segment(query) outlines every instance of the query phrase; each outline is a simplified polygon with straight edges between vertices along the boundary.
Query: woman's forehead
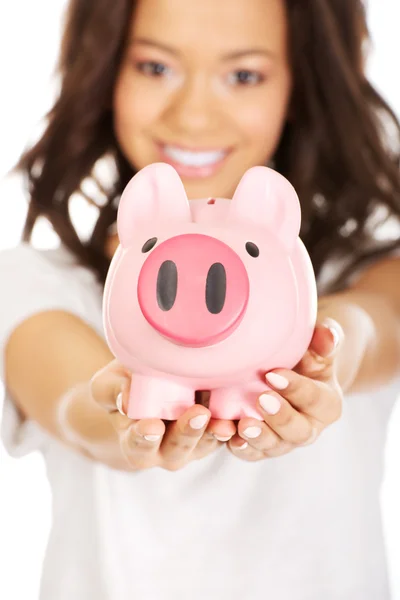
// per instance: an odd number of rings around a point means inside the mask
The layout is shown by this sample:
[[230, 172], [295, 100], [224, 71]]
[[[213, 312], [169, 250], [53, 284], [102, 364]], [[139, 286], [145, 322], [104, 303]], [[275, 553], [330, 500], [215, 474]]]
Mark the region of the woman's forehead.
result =
[[257, 48], [265, 49], [267, 44], [270, 50], [278, 53], [285, 49], [287, 23], [286, 22], [285, 0], [200, 0], [139, 0], [132, 22], [130, 38], [138, 38], [153, 39], [172, 48], [192, 48], [196, 46], [210, 47], [222, 55], [242, 49]]

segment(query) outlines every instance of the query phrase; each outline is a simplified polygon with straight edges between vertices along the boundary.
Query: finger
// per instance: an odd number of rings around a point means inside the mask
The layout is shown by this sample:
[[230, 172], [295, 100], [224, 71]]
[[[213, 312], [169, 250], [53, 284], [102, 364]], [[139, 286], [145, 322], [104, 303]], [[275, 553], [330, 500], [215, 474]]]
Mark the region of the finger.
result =
[[308, 350], [296, 366], [294, 370], [298, 373], [306, 376], [325, 380], [329, 379], [332, 375], [334, 364], [338, 349], [342, 342], [344, 336], [342, 328], [337, 322], [330, 319], [326, 319], [323, 323], [317, 324], [311, 341]]
[[163, 439], [160, 450], [163, 459], [167, 462], [185, 462], [194, 449], [203, 435], [209, 422], [211, 414], [209, 410], [203, 406], [199, 405], [194, 405], [187, 410], [177, 421], [174, 421], [169, 424]]
[[207, 429], [203, 434], [192, 453], [192, 457], [197, 460], [206, 456], [216, 449], [217, 446], [220, 446], [230, 440], [236, 432], [236, 427], [233, 421], [214, 419], [210, 419]]
[[117, 361], [114, 361], [96, 373], [90, 382], [90, 393], [93, 400], [106, 411], [110, 412], [116, 410], [116, 403], [118, 394], [126, 388], [130, 383], [130, 373], [122, 367]]
[[264, 409], [268, 417], [265, 421], [275, 430], [275, 426], [295, 417], [289, 410], [289, 405], [304, 416], [326, 425], [334, 422], [341, 416], [342, 396], [339, 386], [332, 380], [329, 384], [299, 374], [293, 371], [282, 369], [278, 369], [267, 373], [266, 378], [267, 383], [276, 392], [263, 394], [259, 399], [260, 407]]
[[236, 427], [234, 422], [229, 420], [216, 419], [212, 418], [209, 423], [207, 430], [212, 436], [220, 442], [225, 442], [229, 441], [236, 432]]
[[233, 455], [240, 459], [252, 462], [258, 461], [266, 458], [264, 454], [260, 451], [251, 446], [247, 441], [242, 439], [237, 433], [232, 438], [227, 444], [228, 448]]
[[142, 468], [152, 466], [158, 462], [157, 457], [159, 450], [165, 431], [165, 425], [162, 420], [156, 419], [144, 419], [133, 422], [127, 430], [120, 432], [120, 441], [121, 449], [130, 464]]
[[[301, 445], [307, 442], [314, 434], [314, 430], [317, 426], [317, 422], [303, 414], [294, 408], [287, 399], [276, 392], [266, 392], [259, 397], [259, 409], [269, 429], [285, 442], [296, 445]], [[256, 426], [249, 423], [248, 418], [239, 423], [239, 433], [254, 446], [262, 450], [265, 443], [266, 449], [277, 447], [277, 440], [273, 438], [269, 432], [262, 428], [260, 434], [256, 437]], [[254, 438], [250, 440], [250, 434]]]
[[[223, 442], [229, 441], [232, 437], [236, 431], [236, 427], [233, 421], [219, 419], [215, 419], [211, 418], [209, 424], [206, 431], [213, 435], [218, 441]], [[197, 398], [201, 404], [207, 408], [209, 407], [210, 393], [209, 391], [200, 391], [196, 393], [196, 402]]]
[[321, 322], [317, 323], [310, 345], [310, 348], [317, 354], [322, 357], [329, 357], [341, 343], [344, 336], [343, 330], [341, 326], [336, 320], [330, 318], [326, 318]]
[[190, 457], [191, 460], [198, 460], [207, 456], [211, 453], [215, 451], [219, 446], [222, 446], [221, 442], [216, 439], [212, 433], [206, 430], [201, 437], [198, 442], [196, 446], [192, 451]]
[[115, 403], [114, 410], [109, 409], [109, 417], [111, 422], [115, 429], [118, 433], [129, 428], [133, 424], [138, 422], [138, 420], [133, 420], [127, 416], [125, 412], [125, 408], [128, 404], [130, 387], [130, 379], [124, 382], [121, 390], [117, 396]]
[[277, 446], [263, 452], [255, 448], [236, 434], [227, 445], [232, 454], [241, 459], [252, 462], [262, 460], [268, 458], [275, 458], [286, 454], [294, 449], [293, 445], [281, 440]]
[[277, 433], [271, 429], [267, 423], [248, 418], [244, 418], [239, 421], [238, 426], [238, 434], [242, 440], [246, 441], [251, 447], [264, 453], [277, 447], [282, 442], [282, 438]]

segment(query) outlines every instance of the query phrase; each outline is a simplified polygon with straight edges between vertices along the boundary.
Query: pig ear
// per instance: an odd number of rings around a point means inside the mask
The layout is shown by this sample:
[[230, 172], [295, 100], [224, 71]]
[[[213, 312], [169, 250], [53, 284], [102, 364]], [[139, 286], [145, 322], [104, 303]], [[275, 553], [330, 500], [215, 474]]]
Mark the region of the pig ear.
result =
[[267, 167], [259, 166], [250, 169], [244, 174], [235, 192], [230, 206], [229, 219], [241, 222], [249, 222], [260, 227], [264, 227], [274, 232], [289, 251], [292, 249], [300, 230], [301, 214], [299, 199], [293, 187], [287, 179], [274, 170]]
[[123, 247], [129, 247], [142, 226], [162, 221], [179, 222], [191, 222], [191, 213], [187, 196], [182, 182], [178, 174], [172, 166], [164, 163], [156, 163], [147, 166], [137, 173], [130, 181], [121, 196], [119, 203], [117, 221], [118, 234], [120, 242]]

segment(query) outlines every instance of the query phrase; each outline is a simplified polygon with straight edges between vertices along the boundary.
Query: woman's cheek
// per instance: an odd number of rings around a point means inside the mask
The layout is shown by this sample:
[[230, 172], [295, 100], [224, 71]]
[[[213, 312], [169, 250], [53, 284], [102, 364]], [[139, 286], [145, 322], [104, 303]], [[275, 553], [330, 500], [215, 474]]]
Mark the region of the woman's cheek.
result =
[[146, 85], [140, 85], [140, 81], [135, 81], [136, 77], [126, 77], [121, 79], [117, 86], [114, 98], [114, 117], [119, 130], [123, 127], [128, 127], [130, 132], [140, 129], [148, 122], [152, 120], [152, 115], [156, 109], [157, 100], [150, 94], [146, 91]]

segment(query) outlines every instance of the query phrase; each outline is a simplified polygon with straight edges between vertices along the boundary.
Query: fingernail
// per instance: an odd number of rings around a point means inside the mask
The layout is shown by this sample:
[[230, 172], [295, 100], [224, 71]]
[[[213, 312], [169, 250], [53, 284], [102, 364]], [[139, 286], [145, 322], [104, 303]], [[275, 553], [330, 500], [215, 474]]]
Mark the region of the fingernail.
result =
[[122, 402], [122, 392], [120, 392], [117, 396], [116, 401], [116, 405], [119, 412], [124, 416], [126, 416], [126, 414], [123, 409]]
[[203, 428], [207, 422], [208, 420], [208, 415], [199, 415], [196, 417], [192, 418], [189, 422], [190, 425], [192, 429], [198, 430]]
[[218, 436], [214, 434], [214, 436], [218, 441], [223, 442], [229, 441], [232, 437], [232, 435], [230, 436], [225, 437], [219, 436]]
[[144, 435], [144, 439], [145, 439], [152, 442], [159, 440], [161, 437], [161, 435], [155, 434], [147, 434], [149, 435]]
[[284, 377], [283, 376], [273, 372], [272, 372], [265, 374], [266, 381], [272, 385], [272, 387], [273, 387], [279, 390], [282, 390], [288, 387], [289, 383], [289, 381]]
[[261, 428], [256, 426], [252, 426], [245, 429], [243, 433], [245, 436], [251, 439], [258, 438], [261, 433]]
[[248, 442], [244, 442], [241, 446], [237, 446], [237, 449], [242, 450], [246, 449], [248, 445]]
[[273, 415], [277, 414], [281, 407], [281, 403], [277, 397], [271, 394], [262, 394], [259, 398], [260, 405], [268, 414]]

